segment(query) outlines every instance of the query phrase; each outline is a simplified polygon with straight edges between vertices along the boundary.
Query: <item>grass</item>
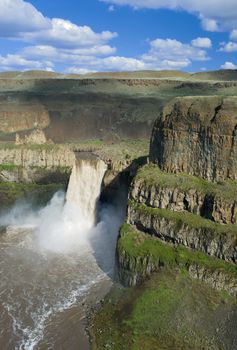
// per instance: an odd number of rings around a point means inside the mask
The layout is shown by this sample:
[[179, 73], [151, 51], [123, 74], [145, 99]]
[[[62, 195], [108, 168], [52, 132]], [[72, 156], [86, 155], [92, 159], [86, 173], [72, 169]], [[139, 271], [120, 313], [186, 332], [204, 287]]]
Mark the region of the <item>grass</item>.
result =
[[0, 149], [8, 150], [23, 149], [35, 151], [40, 151], [44, 150], [49, 151], [60, 151], [61, 146], [64, 149], [68, 149], [68, 151], [80, 151], [95, 152], [104, 159], [109, 159], [131, 161], [140, 157], [148, 156], [149, 152], [149, 140], [144, 138], [135, 140], [131, 139], [122, 139], [118, 138], [118, 140], [113, 142], [105, 141], [101, 139], [93, 139], [77, 142], [71, 142], [63, 144], [46, 144], [40, 145], [34, 144], [30, 145], [17, 145], [13, 142], [0, 142]]
[[58, 183], [56, 184], [49, 184], [45, 185], [33, 184], [13, 183], [5, 182], [0, 182], [0, 205], [1, 209], [8, 208], [15, 204], [16, 201], [20, 199], [27, 199], [31, 201], [32, 205], [37, 206], [41, 206], [46, 204], [52, 197], [54, 193], [65, 188], [63, 184]]
[[230, 308], [236, 313], [235, 301], [230, 297], [215, 291], [198, 281], [194, 281], [181, 272], [166, 269], [158, 274], [154, 274], [143, 286], [127, 289], [115, 286], [105, 300], [101, 308], [92, 319], [90, 331], [92, 338], [92, 350], [99, 350], [105, 349], [118, 350], [198, 350], [203, 349], [207, 350], [226, 349], [226, 338], [222, 335], [223, 328], [217, 335], [216, 330], [222, 321], [226, 320], [225, 326], [229, 331], [229, 337], [235, 337], [235, 327], [231, 325], [232, 321], [227, 322]]
[[232, 201], [237, 199], [237, 181], [228, 181], [220, 183], [215, 183], [206, 181], [200, 178], [190, 175], [182, 173], [183, 174], [174, 174], [162, 172], [158, 166], [153, 164], [148, 164], [139, 170], [136, 176], [134, 181], [143, 183], [147, 188], [147, 186], [151, 187], [152, 186], [164, 188], [170, 188], [174, 189], [177, 188], [184, 191], [195, 190], [204, 194], [215, 197], [220, 197], [226, 200], [230, 200]]
[[231, 234], [235, 235], [237, 240], [237, 225], [231, 224], [222, 225], [214, 222], [208, 219], [206, 219], [198, 215], [187, 212], [178, 212], [166, 209], [162, 209], [149, 207], [144, 204], [140, 204], [134, 201], [130, 200], [129, 202], [129, 206], [134, 209], [141, 214], [148, 215], [162, 219], [166, 219], [174, 223], [177, 229], [181, 228], [183, 226], [187, 226], [191, 229], [199, 229], [203, 231], [210, 232], [218, 234], [225, 234], [229, 235]]
[[10, 172], [15, 170], [19, 168], [20, 167], [12, 163], [3, 163], [5, 164], [0, 164], [0, 171], [8, 171]]
[[192, 265], [203, 267], [209, 271], [212, 272], [217, 270], [226, 274], [233, 278], [237, 278], [237, 265], [232, 264], [209, 256], [203, 253], [191, 250], [182, 246], [175, 247], [167, 244], [151, 236], [138, 231], [129, 224], [124, 224], [121, 228], [120, 233], [120, 237], [118, 241], [118, 250], [119, 254], [126, 254], [130, 259], [138, 258], [141, 263], [140, 269], [144, 268], [142, 266], [144, 259], [148, 259], [157, 266], [162, 265], [170, 267], [180, 266], [185, 268]]
[[32, 144], [16, 145], [15, 142], [10, 142], [10, 141], [8, 142], [0, 142], [0, 149], [8, 150], [17, 149], [23, 149], [40, 151], [44, 150], [49, 151], [59, 150], [59, 145], [57, 144], [50, 144], [52, 143], [46, 144]]

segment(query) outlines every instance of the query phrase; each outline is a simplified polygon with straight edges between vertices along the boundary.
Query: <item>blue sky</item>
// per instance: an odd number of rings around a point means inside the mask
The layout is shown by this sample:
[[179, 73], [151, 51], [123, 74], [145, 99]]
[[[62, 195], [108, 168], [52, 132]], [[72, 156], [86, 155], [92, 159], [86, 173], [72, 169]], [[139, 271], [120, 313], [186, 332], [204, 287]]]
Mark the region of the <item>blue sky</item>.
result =
[[33, 0], [29, 1], [19, 0], [0, 0], [0, 71], [13, 70], [42, 69], [71, 73], [86, 73], [92, 71], [118, 71], [156, 69], [175, 69], [189, 71], [211, 70], [223, 68], [228, 69], [235, 69], [237, 65], [237, 11], [236, 0], [103, 0], [69, 0]]

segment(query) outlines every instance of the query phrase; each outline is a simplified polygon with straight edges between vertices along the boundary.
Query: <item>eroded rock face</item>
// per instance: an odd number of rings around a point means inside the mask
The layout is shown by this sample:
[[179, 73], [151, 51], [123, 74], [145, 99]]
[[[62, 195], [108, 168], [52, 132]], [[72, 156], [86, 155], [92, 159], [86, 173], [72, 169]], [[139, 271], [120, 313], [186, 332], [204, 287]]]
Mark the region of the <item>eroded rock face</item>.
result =
[[[145, 258], [133, 258], [124, 251], [118, 253], [119, 275], [120, 279], [122, 283], [126, 286], [135, 286], [140, 284], [148, 277], [153, 273], [161, 270], [162, 266], [158, 259], [155, 264], [149, 257]], [[237, 283], [236, 279], [232, 277], [220, 270], [214, 271], [203, 267], [197, 264], [191, 264], [188, 266], [186, 266], [188, 275], [192, 278], [202, 281], [217, 290], [222, 291], [224, 290], [236, 298], [237, 296]]]
[[49, 146], [44, 148], [40, 147], [38, 149], [36, 144], [32, 148], [16, 147], [12, 148], [0, 149], [0, 165], [9, 164], [13, 167], [8, 168], [8, 167], [0, 169], [0, 182], [12, 182], [35, 183], [44, 182], [48, 183], [61, 182], [65, 182], [68, 177], [69, 179], [70, 172], [75, 162], [75, 153], [66, 147], [62, 146], [54, 147]]
[[220, 181], [228, 179], [237, 179], [237, 97], [186, 97], [184, 98], [176, 98], [165, 107], [161, 115], [155, 122], [152, 134], [150, 152], [150, 157], [151, 161], [159, 165], [162, 170], [174, 173], [182, 172], [198, 176], [211, 181]]
[[17, 132], [16, 137], [16, 142], [15, 140], [16, 145], [32, 144], [36, 144], [40, 145], [48, 143], [52, 143], [52, 141], [48, 141], [43, 130], [41, 129], [34, 129], [33, 131], [23, 137], [20, 137], [20, 136]]
[[154, 208], [166, 209], [179, 212], [186, 211], [206, 218], [221, 224], [237, 224], [237, 199], [229, 200], [219, 197], [215, 197], [193, 189], [183, 190], [179, 188], [163, 187], [156, 185], [148, 185], [142, 180], [135, 180], [130, 188], [129, 198], [134, 201]]
[[216, 232], [207, 228], [199, 227], [190, 227], [186, 224], [181, 222], [177, 225], [177, 222], [170, 219], [159, 217], [136, 209], [129, 205], [128, 210], [128, 223], [135, 226], [140, 231], [149, 233], [161, 239], [161, 240], [175, 244], [182, 245], [218, 258], [233, 262], [237, 262], [236, 233], [233, 232], [221, 233]]
[[35, 148], [29, 149], [31, 148], [14, 148], [10, 149], [8, 148], [0, 150], [0, 164], [4, 164], [9, 163], [17, 165], [15, 166], [30, 167], [44, 167], [44, 168], [73, 166], [75, 161], [75, 156], [74, 152], [68, 149], [67, 147], [59, 146], [57, 149], [48, 147], [50, 149], [44, 148], [38, 148], [40, 149]]
[[36, 127], [44, 128], [48, 127], [50, 123], [49, 114], [45, 109], [43, 105], [41, 105], [38, 101], [34, 101], [34, 105], [24, 101], [24, 103], [20, 103], [16, 105], [13, 103], [11, 98], [9, 97], [7, 101], [3, 101], [0, 98], [0, 130], [5, 133], [12, 133], [17, 132], [23, 130], [28, 130], [32, 129]]

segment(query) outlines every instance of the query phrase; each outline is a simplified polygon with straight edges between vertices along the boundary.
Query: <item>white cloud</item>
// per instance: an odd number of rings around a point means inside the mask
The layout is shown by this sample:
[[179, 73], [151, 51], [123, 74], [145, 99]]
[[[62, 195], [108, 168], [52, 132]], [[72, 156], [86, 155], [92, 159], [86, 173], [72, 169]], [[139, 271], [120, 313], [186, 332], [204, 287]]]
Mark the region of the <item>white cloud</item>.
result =
[[199, 37], [191, 41], [192, 46], [200, 48], [207, 48], [207, 49], [212, 47], [212, 43], [210, 39], [209, 38]]
[[15, 54], [4, 56], [0, 56], [0, 70], [13, 69], [49, 69], [53, 66], [49, 62], [60, 62], [74, 64], [81, 60], [83, 62], [88, 61], [88, 57], [94, 57], [109, 56], [115, 54], [116, 48], [109, 45], [110, 41], [118, 35], [107, 30], [97, 33], [88, 26], [79, 26], [68, 20], [57, 18], [50, 19], [45, 17], [32, 5], [28, 2], [21, 0], [0, 0], [0, 37], [7, 39], [14, 39], [32, 44]]
[[44, 61], [30, 60], [25, 58], [20, 55], [13, 55], [9, 54], [5, 56], [6, 57], [0, 55], [0, 66], [2, 70], [20, 70], [33, 69], [37, 69], [52, 70], [54, 66], [55, 65], [51, 62], [46, 60]]
[[214, 32], [221, 30], [219, 28], [218, 22], [216, 20], [208, 18], [202, 18], [201, 21], [203, 29], [207, 31]]
[[234, 63], [230, 62], [228, 62], [228, 61], [224, 63], [221, 67], [221, 69], [228, 69], [232, 70], [237, 69], [237, 67]]
[[192, 61], [204, 61], [208, 59], [206, 51], [198, 47], [193, 46], [192, 43], [188, 44], [172, 39], [161, 39], [159, 38], [149, 42], [149, 50], [139, 57], [124, 57], [115, 55], [116, 49], [106, 45], [95, 45], [71, 49], [67, 48], [61, 48], [49, 45], [36, 45], [25, 47], [15, 55], [16, 58], [20, 57], [25, 60], [25, 66], [28, 61], [30, 70], [34, 61], [38, 69], [39, 62], [43, 62], [41, 66], [46, 66], [46, 62], [53, 62], [55, 66], [58, 63], [66, 65], [66, 72], [81, 73], [91, 71], [129, 71], [151, 69], [183, 69], [191, 65]]
[[97, 71], [84, 68], [70, 67], [66, 69], [65, 73], [74, 74], [81, 74], [96, 73]]
[[209, 1], [203, 0], [99, 0], [113, 5], [127, 5], [137, 9], [144, 8], [154, 9], [158, 9], [165, 8], [173, 10], [183, 10], [197, 15], [201, 19], [203, 27], [207, 30], [212, 31], [222, 30], [229, 29], [233, 29], [237, 27], [237, 11], [236, 0], [207, 0]]
[[167, 69], [182, 69], [187, 67], [191, 64], [193, 60], [198, 60], [203, 61], [207, 60], [206, 51], [202, 50], [191, 45], [182, 43], [176, 40], [168, 39], [157, 39], [150, 42], [150, 50], [139, 58], [133, 58], [116, 56], [112, 56], [103, 58], [84, 56], [82, 58], [78, 58], [77, 62], [81, 64], [74, 64], [69, 69], [70, 72], [78, 72], [82, 69], [86, 68], [95, 71], [128, 71], [154, 69], [156, 70]]
[[113, 33], [109, 31], [104, 31], [100, 33], [95, 33], [90, 27], [86, 26], [78, 26], [67, 20], [57, 18], [51, 19], [51, 27], [45, 30], [41, 30], [36, 32], [24, 33], [23, 38], [24, 40], [35, 43], [39, 43], [45, 45], [52, 45], [57, 47], [68, 48], [73, 48], [89, 46], [93, 45], [97, 45], [105, 43], [116, 37], [117, 37], [117, 33]]
[[222, 46], [219, 51], [226, 52], [230, 52], [228, 53], [232, 52], [237, 51], [237, 43], [231, 42], [227, 42], [229, 43], [222, 43], [221, 46]]
[[157, 39], [150, 42], [151, 48], [149, 52], [143, 56], [143, 60], [147, 62], [154, 62], [158, 60], [164, 60], [172, 62], [182, 62], [183, 67], [187, 66], [191, 63], [190, 60], [195, 60], [203, 61], [208, 59], [207, 54], [206, 56], [206, 51], [195, 47], [189, 44], [185, 44], [181, 42], [174, 39]]
[[[20, 40], [31, 45], [22, 49], [17, 53], [0, 57], [0, 69], [52, 69], [55, 65], [59, 63], [72, 71], [82, 72], [104, 70], [116, 70], [121, 71], [151, 69], [180, 69], [188, 67], [194, 61], [204, 61], [208, 59], [206, 51], [202, 48], [207, 48], [211, 47], [211, 41], [207, 38], [198, 38], [187, 44], [171, 39], [157, 39], [149, 42], [149, 47], [148, 51], [139, 57], [125, 57], [116, 55], [116, 48], [109, 45], [110, 41], [116, 37], [118, 34], [107, 30], [97, 33], [88, 26], [79, 26], [68, 20], [57, 18], [50, 19], [45, 17], [32, 5], [28, 2], [21, 0], [0, 0], [0, 37]], [[137, 6], [148, 6], [152, 7], [157, 6], [158, 2], [160, 7], [178, 8], [178, 0], [171, 0], [167, 6], [167, 0], [162, 0], [158, 1], [154, 0], [140, 1], [132, 0], [130, 5]], [[110, 10], [114, 9], [114, 4], [125, 4], [129, 1], [121, 0], [110, 2]]]
[[22, 0], [0, 0], [0, 37], [8, 37], [17, 36], [21, 33], [25, 32], [42, 30], [50, 27], [50, 20], [42, 15], [34, 6], [29, 3]]
[[230, 39], [233, 40], [237, 40], [237, 29], [236, 29], [232, 30], [232, 32], [230, 34]]
[[43, 16], [34, 6], [27, 2], [22, 0], [0, 0], [0, 37], [21, 39], [21, 40], [35, 44], [48, 45], [65, 48], [78, 48], [105, 44], [117, 36], [117, 34], [109, 31], [103, 31], [99, 33], [94, 32], [89, 26], [79, 26], [67, 20], [59, 18], [54, 18], [50, 19]]
[[23, 56], [32, 58], [36, 59], [41, 58], [48, 58], [52, 60], [60, 62], [61, 61], [70, 61], [70, 62], [79, 60], [83, 56], [105, 56], [113, 54], [116, 52], [116, 48], [113, 48], [107, 45], [89, 47], [77, 49], [59, 49], [52, 46], [39, 45], [35, 46], [29, 46], [24, 48], [21, 52]]

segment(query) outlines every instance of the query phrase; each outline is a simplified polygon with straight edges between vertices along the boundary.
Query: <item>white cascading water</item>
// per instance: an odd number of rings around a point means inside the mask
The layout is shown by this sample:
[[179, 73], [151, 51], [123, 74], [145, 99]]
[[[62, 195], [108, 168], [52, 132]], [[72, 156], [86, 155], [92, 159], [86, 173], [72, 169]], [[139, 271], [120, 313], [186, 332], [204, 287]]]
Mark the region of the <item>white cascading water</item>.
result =
[[61, 348], [60, 342], [68, 341], [67, 348], [75, 349], [70, 342], [71, 336], [71, 329], [70, 318], [67, 323], [69, 329], [61, 328], [59, 320], [63, 321], [71, 307], [76, 308], [75, 312], [80, 314], [83, 300], [89, 297], [94, 289], [111, 283], [108, 274], [113, 268], [116, 239], [118, 228], [124, 218], [118, 215], [118, 208], [108, 207], [102, 208], [101, 221], [95, 225], [96, 207], [97, 201], [100, 194], [102, 180], [106, 169], [106, 164], [97, 158], [85, 156], [81, 159], [77, 159], [70, 178], [67, 194], [61, 193], [55, 194], [49, 204], [41, 210], [35, 211], [31, 208], [30, 203], [19, 203], [9, 212], [0, 218], [0, 226], [9, 226], [5, 233], [0, 233], [0, 349], [13, 349], [30, 350], [44, 348]]
[[80, 212], [80, 216], [87, 222], [89, 227], [94, 226], [95, 222], [95, 216], [97, 200], [100, 194], [102, 180], [107, 167], [104, 162], [98, 159], [89, 159], [78, 159], [75, 164], [73, 168], [72, 173], [70, 177], [66, 198], [67, 203], [74, 205], [78, 208], [78, 212]]

